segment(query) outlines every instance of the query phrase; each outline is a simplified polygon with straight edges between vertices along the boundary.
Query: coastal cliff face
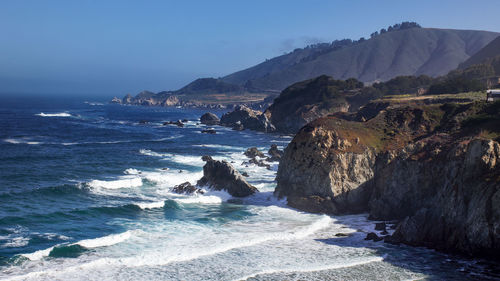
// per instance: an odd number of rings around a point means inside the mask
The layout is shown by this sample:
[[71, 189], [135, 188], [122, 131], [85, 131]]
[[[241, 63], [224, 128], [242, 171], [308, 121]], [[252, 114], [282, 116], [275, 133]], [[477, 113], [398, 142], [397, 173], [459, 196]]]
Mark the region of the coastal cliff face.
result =
[[275, 192], [278, 196], [288, 196], [288, 202], [291, 206], [313, 212], [333, 213], [358, 212], [365, 211], [368, 200], [366, 189], [370, 187], [375, 161], [375, 150], [359, 144], [359, 139], [352, 139], [342, 138], [337, 132], [324, 129], [322, 126], [316, 128], [307, 126], [299, 133], [285, 151], [284, 158], [280, 164], [277, 177], [278, 185]]
[[475, 138], [461, 141], [435, 139], [424, 140], [408, 146], [405, 150], [393, 156], [389, 163], [377, 163], [379, 167], [375, 176], [374, 191], [370, 200], [370, 216], [375, 219], [386, 220], [396, 219], [402, 221], [398, 226], [391, 241], [420, 246], [426, 246], [443, 250], [456, 251], [473, 255], [484, 255], [499, 257], [500, 240], [500, 144], [495, 141]]
[[353, 121], [356, 117], [337, 115], [318, 119], [303, 127], [287, 147], [278, 169], [276, 194], [281, 197], [286, 196], [290, 206], [306, 211], [334, 214], [368, 212], [373, 220], [398, 220], [399, 224], [393, 236], [388, 238], [390, 242], [403, 243], [475, 255], [485, 255], [499, 258], [500, 238], [500, 158], [498, 104], [488, 105], [478, 103], [463, 105], [443, 105], [395, 107], [385, 107], [369, 121]]
[[[278, 184], [275, 193], [280, 197], [287, 196], [289, 205], [303, 210], [335, 214], [359, 212], [368, 210], [368, 202], [372, 189], [377, 157], [380, 151], [396, 149], [405, 145], [416, 138], [423, 136], [439, 124], [439, 120], [443, 113], [439, 109], [429, 113], [425, 112], [420, 108], [399, 107], [388, 111], [382, 111], [374, 118], [366, 122], [352, 121], [337, 116], [329, 116], [315, 120], [302, 128], [285, 150], [285, 154], [279, 166], [277, 177]], [[436, 105], [429, 107], [436, 110]]]

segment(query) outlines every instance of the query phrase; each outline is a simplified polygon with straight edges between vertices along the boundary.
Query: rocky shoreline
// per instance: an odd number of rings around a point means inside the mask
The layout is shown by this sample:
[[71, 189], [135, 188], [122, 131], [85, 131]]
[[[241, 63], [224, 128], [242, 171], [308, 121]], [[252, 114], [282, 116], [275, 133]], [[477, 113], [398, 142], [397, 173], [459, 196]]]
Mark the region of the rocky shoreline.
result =
[[[372, 220], [392, 222], [394, 231], [391, 235], [385, 229], [367, 236], [368, 240], [428, 247], [442, 251], [500, 259], [500, 148], [498, 132], [500, 104], [465, 100], [449, 102], [441, 97], [431, 99], [375, 100], [359, 107], [359, 85], [331, 79], [327, 77], [318, 78], [290, 87], [264, 112], [239, 104], [221, 116], [208, 112], [201, 116], [200, 122], [208, 127], [202, 133], [217, 134], [217, 128], [212, 126], [224, 126], [236, 130], [251, 130], [269, 133], [297, 133], [283, 152], [272, 146], [267, 157], [255, 148], [249, 148], [245, 153], [249, 158], [243, 165], [253, 164], [270, 169], [271, 161], [279, 161], [274, 194], [279, 198], [286, 197], [289, 206], [303, 211], [333, 215], [368, 213]], [[227, 162], [214, 160], [205, 156], [204, 177], [196, 184], [218, 190], [225, 190], [234, 197], [247, 196], [259, 191], [247, 183], [244, 175], [239, 173]], [[323, 96], [317, 95], [309, 105], [304, 105], [303, 91], [309, 92], [333, 86], [346, 86], [352, 93], [348, 100], [335, 97], [327, 108]], [[177, 188], [179, 192], [200, 192], [198, 187], [184, 185]], [[172, 121], [167, 124], [182, 126], [182, 121]]]
[[369, 121], [348, 121], [354, 118], [332, 116], [321, 118], [303, 127], [288, 146], [278, 168], [276, 195], [280, 197], [286, 196], [290, 206], [304, 211], [336, 215], [367, 212], [372, 220], [398, 220], [394, 235], [384, 237], [386, 242], [428, 247], [443, 251], [498, 259], [500, 251], [500, 146], [498, 142], [473, 133], [498, 125], [497, 117], [482, 120], [473, 127], [464, 124], [480, 115], [497, 110], [498, 105], [487, 105], [483, 104], [462, 105], [452, 111], [445, 105], [385, 108]]

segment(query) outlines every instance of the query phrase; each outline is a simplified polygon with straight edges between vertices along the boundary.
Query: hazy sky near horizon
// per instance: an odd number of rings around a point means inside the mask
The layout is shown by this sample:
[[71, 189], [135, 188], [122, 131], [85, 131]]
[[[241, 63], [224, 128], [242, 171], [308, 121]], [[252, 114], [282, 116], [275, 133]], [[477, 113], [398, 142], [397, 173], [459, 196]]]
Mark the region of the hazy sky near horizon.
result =
[[134, 94], [144, 89], [155, 91], [178, 89], [196, 78], [205, 77], [219, 77], [257, 64], [265, 60], [311, 43], [330, 42], [336, 39], [368, 37], [370, 33], [402, 21], [415, 21], [426, 27], [500, 31], [500, 4], [498, 0], [384, 1], [339, 0], [335, 1], [304, 0], [200, 1], [138, 1], [116, 0], [103, 1], [81, 0], [48, 0], [44, 1], [12, 0], [1, 0], [0, 8], [0, 93], [47, 93], [103, 95], [108, 96]]

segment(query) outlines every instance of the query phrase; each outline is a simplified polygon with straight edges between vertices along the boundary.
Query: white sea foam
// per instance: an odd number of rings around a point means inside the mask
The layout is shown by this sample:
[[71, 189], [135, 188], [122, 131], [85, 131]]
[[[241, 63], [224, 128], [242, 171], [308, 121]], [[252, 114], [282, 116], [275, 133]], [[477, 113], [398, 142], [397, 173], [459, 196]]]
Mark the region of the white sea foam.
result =
[[72, 117], [72, 115], [66, 112], [56, 113], [46, 113], [40, 112], [42, 113], [36, 114], [36, 116], [47, 117]]
[[39, 250], [35, 252], [26, 254], [23, 254], [21, 255], [31, 260], [39, 260], [43, 258], [44, 257], [49, 256], [50, 252], [55, 248], [53, 247], [51, 247], [43, 250]]
[[165, 201], [157, 201], [159, 202], [154, 202], [138, 203], [134, 203], [134, 205], [136, 205], [140, 207], [140, 208], [144, 210], [158, 208], [163, 208], [165, 205]]
[[270, 269], [264, 270], [235, 279], [235, 281], [246, 280], [255, 277], [259, 275], [264, 275], [280, 273], [301, 273], [321, 271], [337, 269], [357, 266], [366, 264], [374, 262], [379, 262], [385, 259], [382, 257], [369, 257], [371, 258], [356, 259], [355, 261], [319, 266], [304, 268], [296, 268], [298, 267], [287, 269]]
[[154, 157], [160, 157], [173, 162], [192, 166], [201, 166], [205, 163], [201, 160], [201, 156], [185, 155], [169, 153], [160, 153], [147, 149], [140, 149], [139, 152], [141, 154]]
[[124, 173], [130, 175], [137, 175], [142, 173], [138, 170], [133, 168], [129, 168], [125, 170]]
[[0, 244], [0, 248], [12, 248], [23, 247], [29, 244], [30, 238], [26, 237], [19, 236], [15, 237], [9, 237], [6, 239], [0, 236], [0, 239], [3, 240], [8, 240], [8, 241], [2, 244]]
[[33, 141], [27, 138], [21, 138], [17, 139], [13, 138], [9, 138], [2, 140], [5, 142], [13, 144], [21, 144], [36, 145], [43, 144], [43, 142]]
[[210, 195], [208, 196], [200, 195], [198, 196], [192, 196], [184, 198], [174, 198], [173, 200], [180, 203], [191, 204], [219, 204], [223, 202], [223, 199], [217, 196]]
[[140, 149], [139, 152], [141, 154], [149, 156], [158, 157], [163, 157], [167, 155], [167, 154], [162, 153], [158, 153], [150, 150], [148, 149]]
[[168, 264], [174, 262], [180, 262], [187, 261], [203, 257], [217, 254], [240, 248], [248, 247], [269, 241], [278, 240], [289, 240], [300, 239], [308, 236], [323, 228], [330, 226], [333, 220], [327, 216], [322, 216], [321, 218], [310, 225], [305, 226], [295, 231], [289, 232], [281, 232], [264, 235], [260, 235], [252, 238], [245, 235], [245, 239], [235, 239], [227, 243], [213, 245], [213, 247], [201, 248], [196, 248], [194, 251], [173, 253], [171, 256], [163, 257], [160, 259], [151, 259], [139, 256], [117, 259], [96, 260], [85, 265], [90, 267], [99, 266], [104, 262], [108, 264], [112, 264], [116, 263], [132, 267], [135, 266], [156, 266]]
[[[70, 246], [78, 244], [79, 245], [86, 248], [93, 248], [109, 246], [120, 243], [130, 238], [132, 233], [131, 231], [127, 231], [119, 234], [114, 234], [106, 236], [93, 239], [87, 239], [76, 242], [77, 243], [65, 244]], [[49, 256], [52, 250], [59, 245], [45, 249], [36, 251], [36, 252], [21, 255], [31, 260], [39, 260], [45, 257]]]
[[130, 238], [132, 234], [132, 230], [131, 232], [130, 230], [125, 232], [117, 234], [114, 234], [106, 236], [93, 239], [90, 239], [82, 240], [71, 245], [77, 244], [86, 248], [93, 248], [109, 246], [120, 243]]
[[141, 178], [135, 177], [136, 178], [131, 178], [114, 180], [110, 181], [94, 180], [88, 183], [89, 186], [95, 188], [115, 189], [124, 188], [130, 188], [142, 186], [142, 182]]
[[[203, 171], [195, 172], [190, 172], [184, 171], [180, 173], [176, 170], [169, 170], [165, 171], [161, 170], [157, 172], [142, 172], [141, 175], [145, 180], [156, 184], [160, 187], [170, 188], [174, 186], [185, 182], [189, 182], [193, 183], [203, 176]], [[166, 188], [165, 191], [169, 191]]]

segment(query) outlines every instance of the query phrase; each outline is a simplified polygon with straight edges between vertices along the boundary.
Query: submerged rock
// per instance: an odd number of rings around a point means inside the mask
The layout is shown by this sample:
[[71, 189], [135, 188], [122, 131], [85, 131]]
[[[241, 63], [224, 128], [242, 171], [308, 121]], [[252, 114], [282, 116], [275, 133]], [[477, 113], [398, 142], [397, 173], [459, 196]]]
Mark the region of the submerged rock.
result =
[[202, 130], [201, 133], [214, 134], [216, 134], [216, 131], [213, 129], [204, 129], [206, 130]]
[[203, 124], [211, 126], [213, 125], [217, 125], [221, 122], [220, 121], [219, 117], [212, 113], [208, 112], [207, 112], [200, 117], [200, 122]]
[[172, 121], [164, 122], [163, 125], [175, 125], [179, 127], [184, 127], [184, 125], [182, 121], [180, 120], [176, 120], [178, 121]]
[[386, 229], [386, 223], [384, 222], [380, 223], [376, 223], [375, 226], [375, 230], [380, 231], [385, 231]]
[[208, 186], [215, 190], [224, 190], [234, 197], [244, 197], [259, 192], [257, 188], [249, 184], [240, 173], [236, 170], [226, 161], [213, 160], [210, 156], [203, 156], [202, 160], [206, 162], [203, 168], [203, 176], [197, 183], [198, 186]]
[[376, 234], [372, 232], [370, 232], [370, 234], [369, 232], [364, 240], [372, 240], [376, 242], [381, 241], [385, 238], [381, 237], [380, 237]]

